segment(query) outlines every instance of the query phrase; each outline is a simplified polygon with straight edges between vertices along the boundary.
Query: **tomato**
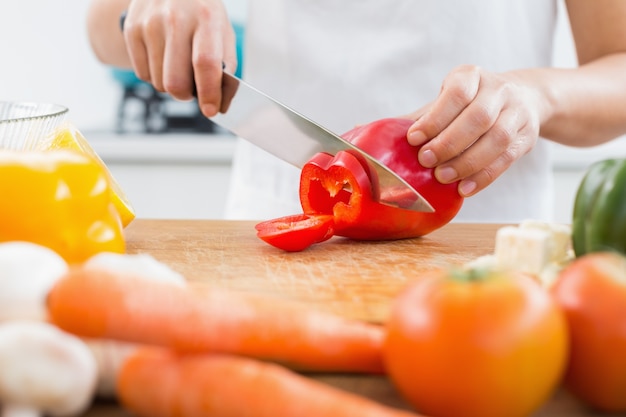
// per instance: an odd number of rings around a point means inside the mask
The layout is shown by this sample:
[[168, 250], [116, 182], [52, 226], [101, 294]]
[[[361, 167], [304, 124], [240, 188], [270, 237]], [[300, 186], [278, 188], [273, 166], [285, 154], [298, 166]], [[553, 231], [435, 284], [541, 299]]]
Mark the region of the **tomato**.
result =
[[420, 412], [439, 417], [515, 417], [528, 416], [546, 401], [560, 382], [565, 366], [568, 348], [567, 328], [564, 316], [548, 292], [529, 276], [516, 272], [499, 272], [487, 269], [477, 270], [436, 269], [426, 273], [411, 283], [393, 301], [391, 314], [386, 324], [387, 336], [384, 344], [383, 355], [389, 376], [404, 398]]
[[315, 243], [323, 242], [333, 236], [334, 224], [333, 215], [316, 215], [298, 214], [261, 222], [255, 225], [257, 232], [257, 236], [269, 244], [286, 251], [301, 251]]
[[565, 313], [570, 330], [570, 340], [571, 352], [564, 383], [571, 392], [589, 405], [604, 411], [626, 413], [626, 257], [615, 252], [594, 252], [577, 258], [560, 273], [551, 290], [555, 298]]

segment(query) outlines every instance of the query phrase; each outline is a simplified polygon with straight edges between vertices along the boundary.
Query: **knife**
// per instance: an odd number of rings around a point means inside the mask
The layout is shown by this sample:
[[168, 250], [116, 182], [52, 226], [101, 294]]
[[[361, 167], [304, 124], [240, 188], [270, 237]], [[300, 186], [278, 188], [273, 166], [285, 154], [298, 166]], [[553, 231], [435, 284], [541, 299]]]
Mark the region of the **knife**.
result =
[[371, 156], [334, 133], [258, 90], [239, 78], [223, 71], [222, 86], [223, 99], [220, 112], [209, 119], [239, 137], [252, 143], [279, 158], [299, 168], [303, 167], [316, 153], [323, 152], [334, 155], [340, 151], [348, 151], [361, 157], [377, 175], [379, 187], [379, 201], [384, 204], [409, 210], [425, 212], [435, 212], [426, 199], [422, 196], [402, 178]]

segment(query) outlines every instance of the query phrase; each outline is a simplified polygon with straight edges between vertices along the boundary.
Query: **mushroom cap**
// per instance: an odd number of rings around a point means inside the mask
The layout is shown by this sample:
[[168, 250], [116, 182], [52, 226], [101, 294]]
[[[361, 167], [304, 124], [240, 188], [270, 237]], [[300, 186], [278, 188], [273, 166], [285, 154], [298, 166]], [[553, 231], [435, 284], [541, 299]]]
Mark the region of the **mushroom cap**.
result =
[[46, 320], [47, 314], [45, 299], [50, 289], [59, 278], [68, 271], [69, 267], [65, 260], [53, 250], [35, 243], [20, 241], [0, 242], [0, 322], [17, 319]]
[[97, 378], [97, 364], [90, 350], [82, 340], [59, 329], [48, 323], [33, 321], [14, 321], [0, 324], [0, 403], [38, 409], [50, 416], [68, 416], [80, 414], [90, 405], [95, 393]]
[[149, 254], [124, 254], [108, 252], [102, 252], [94, 255], [83, 263], [83, 268], [88, 269], [96, 269], [135, 275], [151, 280], [175, 283], [182, 285], [186, 285], [186, 281], [182, 274], [175, 271], [167, 265], [157, 260]]
[[117, 397], [117, 379], [120, 371], [127, 358], [131, 355], [138, 349], [139, 345], [135, 344], [104, 339], [83, 339], [91, 350], [94, 357], [98, 365], [98, 381], [96, 394], [99, 398], [112, 399]]

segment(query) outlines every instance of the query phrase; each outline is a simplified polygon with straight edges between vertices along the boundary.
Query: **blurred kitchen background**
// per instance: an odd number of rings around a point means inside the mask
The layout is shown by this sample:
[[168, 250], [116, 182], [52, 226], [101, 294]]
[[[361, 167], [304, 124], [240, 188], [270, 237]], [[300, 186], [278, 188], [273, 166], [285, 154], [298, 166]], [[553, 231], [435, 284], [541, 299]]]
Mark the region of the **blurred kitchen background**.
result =
[[[63, 104], [70, 109], [68, 119], [82, 132], [109, 167], [128, 195], [140, 218], [222, 218], [234, 142], [232, 136], [216, 127], [199, 115], [194, 102], [176, 102], [152, 90], [129, 73], [104, 66], [96, 60], [89, 47], [85, 26], [88, 0], [30, 0], [10, 1], [4, 0], [0, 9], [0, 101], [42, 101]], [[553, 220], [569, 223], [575, 191], [586, 168], [591, 162], [607, 157], [626, 156], [626, 138], [592, 149], [577, 149], [555, 146], [554, 167], [557, 194]], [[558, 49], [554, 59], [555, 65], [568, 68], [576, 63], [568, 24], [562, 8], [555, 40]], [[239, 48], [244, 45], [246, 0], [224, 0], [239, 36]]]

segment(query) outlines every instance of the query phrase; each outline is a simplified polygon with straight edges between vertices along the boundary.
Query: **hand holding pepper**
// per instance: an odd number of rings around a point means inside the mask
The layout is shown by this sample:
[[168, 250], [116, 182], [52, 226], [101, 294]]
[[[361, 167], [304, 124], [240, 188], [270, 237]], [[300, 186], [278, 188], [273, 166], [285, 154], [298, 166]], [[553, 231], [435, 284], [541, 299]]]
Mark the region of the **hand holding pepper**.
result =
[[[590, 42], [578, 47], [580, 68], [575, 70], [556, 68], [533, 68], [497, 73], [487, 71], [477, 66], [465, 65], [452, 70], [444, 80], [439, 96], [431, 103], [409, 115], [415, 121], [407, 136], [411, 145], [423, 145], [419, 155], [420, 164], [435, 169], [435, 175], [440, 182], [447, 184], [460, 180], [459, 191], [465, 197], [473, 195], [490, 185], [516, 161], [532, 150], [540, 136], [568, 146], [585, 147], [597, 145], [611, 140], [625, 130], [624, 113], [613, 99], [620, 101], [619, 91], [625, 91], [614, 81], [620, 79], [626, 58], [622, 53], [623, 49], [615, 39], [624, 39], [616, 35], [608, 35], [607, 42]], [[601, 12], [589, 5], [589, 9], [575, 10], [574, 29], [590, 33], [589, 24], [603, 26], [597, 32], [612, 33], [606, 26], [608, 17]], [[612, 56], [597, 58], [608, 51], [617, 52]], [[616, 92], [607, 95], [602, 92]]]
[[441, 183], [448, 184], [460, 180], [459, 193], [465, 197], [473, 195], [488, 186], [517, 160], [533, 148], [540, 134], [540, 124], [549, 108], [547, 97], [514, 73], [495, 74], [473, 66], [461, 66], [452, 71], [444, 81], [440, 94], [433, 102], [408, 116], [415, 120], [406, 137], [412, 145], [423, 145], [419, 153], [419, 161], [424, 167], [435, 168], [435, 176]]

